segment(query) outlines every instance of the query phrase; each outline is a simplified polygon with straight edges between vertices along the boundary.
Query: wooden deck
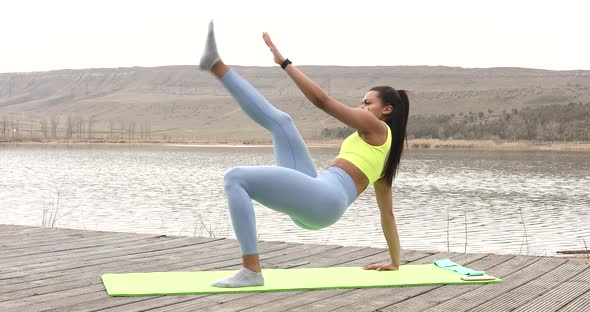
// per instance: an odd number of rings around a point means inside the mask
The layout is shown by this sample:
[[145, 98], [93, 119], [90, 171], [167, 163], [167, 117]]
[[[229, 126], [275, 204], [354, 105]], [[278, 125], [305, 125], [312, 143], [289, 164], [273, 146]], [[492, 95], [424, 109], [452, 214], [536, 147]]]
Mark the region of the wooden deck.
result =
[[[134, 234], [4, 225], [0, 225], [0, 311], [127, 311], [305, 311], [530, 311], [590, 311], [590, 262], [551, 257], [531, 257], [508, 255], [443, 253], [403, 250], [402, 263], [431, 263], [436, 259], [449, 258], [463, 265], [482, 270], [504, 279], [501, 284], [328, 290], [259, 293], [146, 297], [108, 297], [99, 277], [102, 273], [189, 270], [237, 269], [240, 265], [238, 244], [236, 240]], [[272, 242], [260, 242], [263, 267], [270, 268], [352, 266], [387, 261], [389, 257], [386, 249]]]

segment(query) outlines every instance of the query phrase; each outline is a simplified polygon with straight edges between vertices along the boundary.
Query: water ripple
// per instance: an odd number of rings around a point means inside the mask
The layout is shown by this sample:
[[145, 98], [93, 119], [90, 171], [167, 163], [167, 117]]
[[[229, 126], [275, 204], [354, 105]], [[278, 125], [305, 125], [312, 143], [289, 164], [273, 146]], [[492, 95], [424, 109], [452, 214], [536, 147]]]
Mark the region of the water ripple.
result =
[[[90, 146], [0, 145], [0, 208], [3, 213], [1, 223], [41, 226], [44, 209], [55, 207], [59, 196], [58, 226], [83, 229], [198, 236], [234, 237], [223, 191], [223, 174], [230, 167], [240, 165], [266, 165], [275, 163], [271, 147], [262, 146], [235, 147], [219, 146]], [[566, 249], [584, 249], [583, 239], [590, 243], [589, 211], [590, 203], [590, 158], [586, 153], [566, 152], [423, 151], [413, 150], [406, 154], [394, 190], [393, 201], [402, 247], [412, 249], [464, 251], [543, 255]], [[318, 231], [306, 231], [294, 226], [289, 218], [255, 203], [259, 239], [355, 246], [387, 247], [380, 226], [379, 211], [371, 187], [352, 205], [340, 221], [328, 228]], [[339, 151], [333, 148], [312, 148], [311, 152], [319, 171], [325, 170]]]

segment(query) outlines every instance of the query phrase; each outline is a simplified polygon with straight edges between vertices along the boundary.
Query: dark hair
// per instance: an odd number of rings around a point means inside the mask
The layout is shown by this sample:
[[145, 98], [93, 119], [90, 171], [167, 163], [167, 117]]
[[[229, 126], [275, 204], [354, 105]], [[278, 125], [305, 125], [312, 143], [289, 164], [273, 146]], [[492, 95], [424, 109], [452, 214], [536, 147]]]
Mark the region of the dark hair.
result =
[[388, 86], [378, 86], [370, 89], [370, 91], [377, 91], [384, 105], [393, 105], [393, 112], [387, 116], [385, 121], [391, 130], [392, 137], [392, 141], [388, 159], [385, 168], [385, 175], [389, 184], [391, 185], [397, 173], [404, 147], [405, 142], [407, 145], [406, 129], [409, 112], [409, 101], [407, 91], [403, 90], [397, 90]]

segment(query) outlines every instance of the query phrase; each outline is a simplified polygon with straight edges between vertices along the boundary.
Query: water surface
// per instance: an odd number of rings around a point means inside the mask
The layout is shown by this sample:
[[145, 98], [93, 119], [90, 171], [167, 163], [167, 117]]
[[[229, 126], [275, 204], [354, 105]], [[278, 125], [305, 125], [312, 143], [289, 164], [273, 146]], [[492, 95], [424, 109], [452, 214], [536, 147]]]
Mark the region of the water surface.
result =
[[[0, 145], [0, 223], [40, 226], [43, 221], [43, 211], [59, 208], [56, 226], [81, 229], [194, 236], [234, 237], [223, 191], [223, 174], [228, 168], [238, 165], [274, 165], [273, 147], [249, 146], [97, 145]], [[537, 255], [553, 255], [557, 250], [584, 249], [584, 239], [590, 244], [589, 208], [590, 204], [590, 155], [584, 152], [411, 150], [406, 153], [396, 182], [393, 196], [394, 210], [399, 230], [402, 248], [440, 251], [505, 253]], [[375, 201], [373, 189], [369, 187], [334, 226], [318, 231], [306, 231], [295, 226], [288, 217], [254, 203], [260, 240], [271, 240], [354, 246], [387, 247], [380, 227], [379, 210]], [[325, 170], [337, 154], [338, 148], [310, 148], [318, 171]]]

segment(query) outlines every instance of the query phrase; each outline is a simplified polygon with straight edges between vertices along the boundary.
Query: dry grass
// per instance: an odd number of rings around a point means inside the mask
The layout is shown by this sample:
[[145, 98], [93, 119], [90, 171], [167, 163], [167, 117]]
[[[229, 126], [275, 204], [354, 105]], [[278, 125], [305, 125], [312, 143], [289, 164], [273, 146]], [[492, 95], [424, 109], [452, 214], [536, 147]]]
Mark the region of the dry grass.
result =
[[[514, 142], [490, 140], [451, 140], [429, 139], [412, 139], [408, 141], [408, 150], [417, 149], [430, 149], [453, 150], [469, 149], [474, 150], [516, 150], [533, 151], [537, 150], [558, 151], [590, 151], [590, 142], [554, 142], [522, 141]], [[54, 144], [58, 145], [63, 144], [184, 144], [207, 145], [272, 145], [272, 141], [263, 139], [255, 140], [209, 140], [205, 141], [193, 140], [136, 140], [116, 139], [110, 140], [106, 139], [80, 140], [59, 140], [27, 141], [23, 139], [17, 142], [4, 142], [0, 141], [0, 144]], [[306, 140], [308, 147], [340, 147], [342, 140]]]
[[584, 151], [590, 151], [590, 143], [586, 142], [565, 143], [561, 142], [543, 142], [521, 141], [513, 142], [489, 140], [451, 140], [429, 139], [414, 139], [412, 140], [408, 140], [408, 145], [410, 149], [468, 149], [491, 150], [551, 150]]

